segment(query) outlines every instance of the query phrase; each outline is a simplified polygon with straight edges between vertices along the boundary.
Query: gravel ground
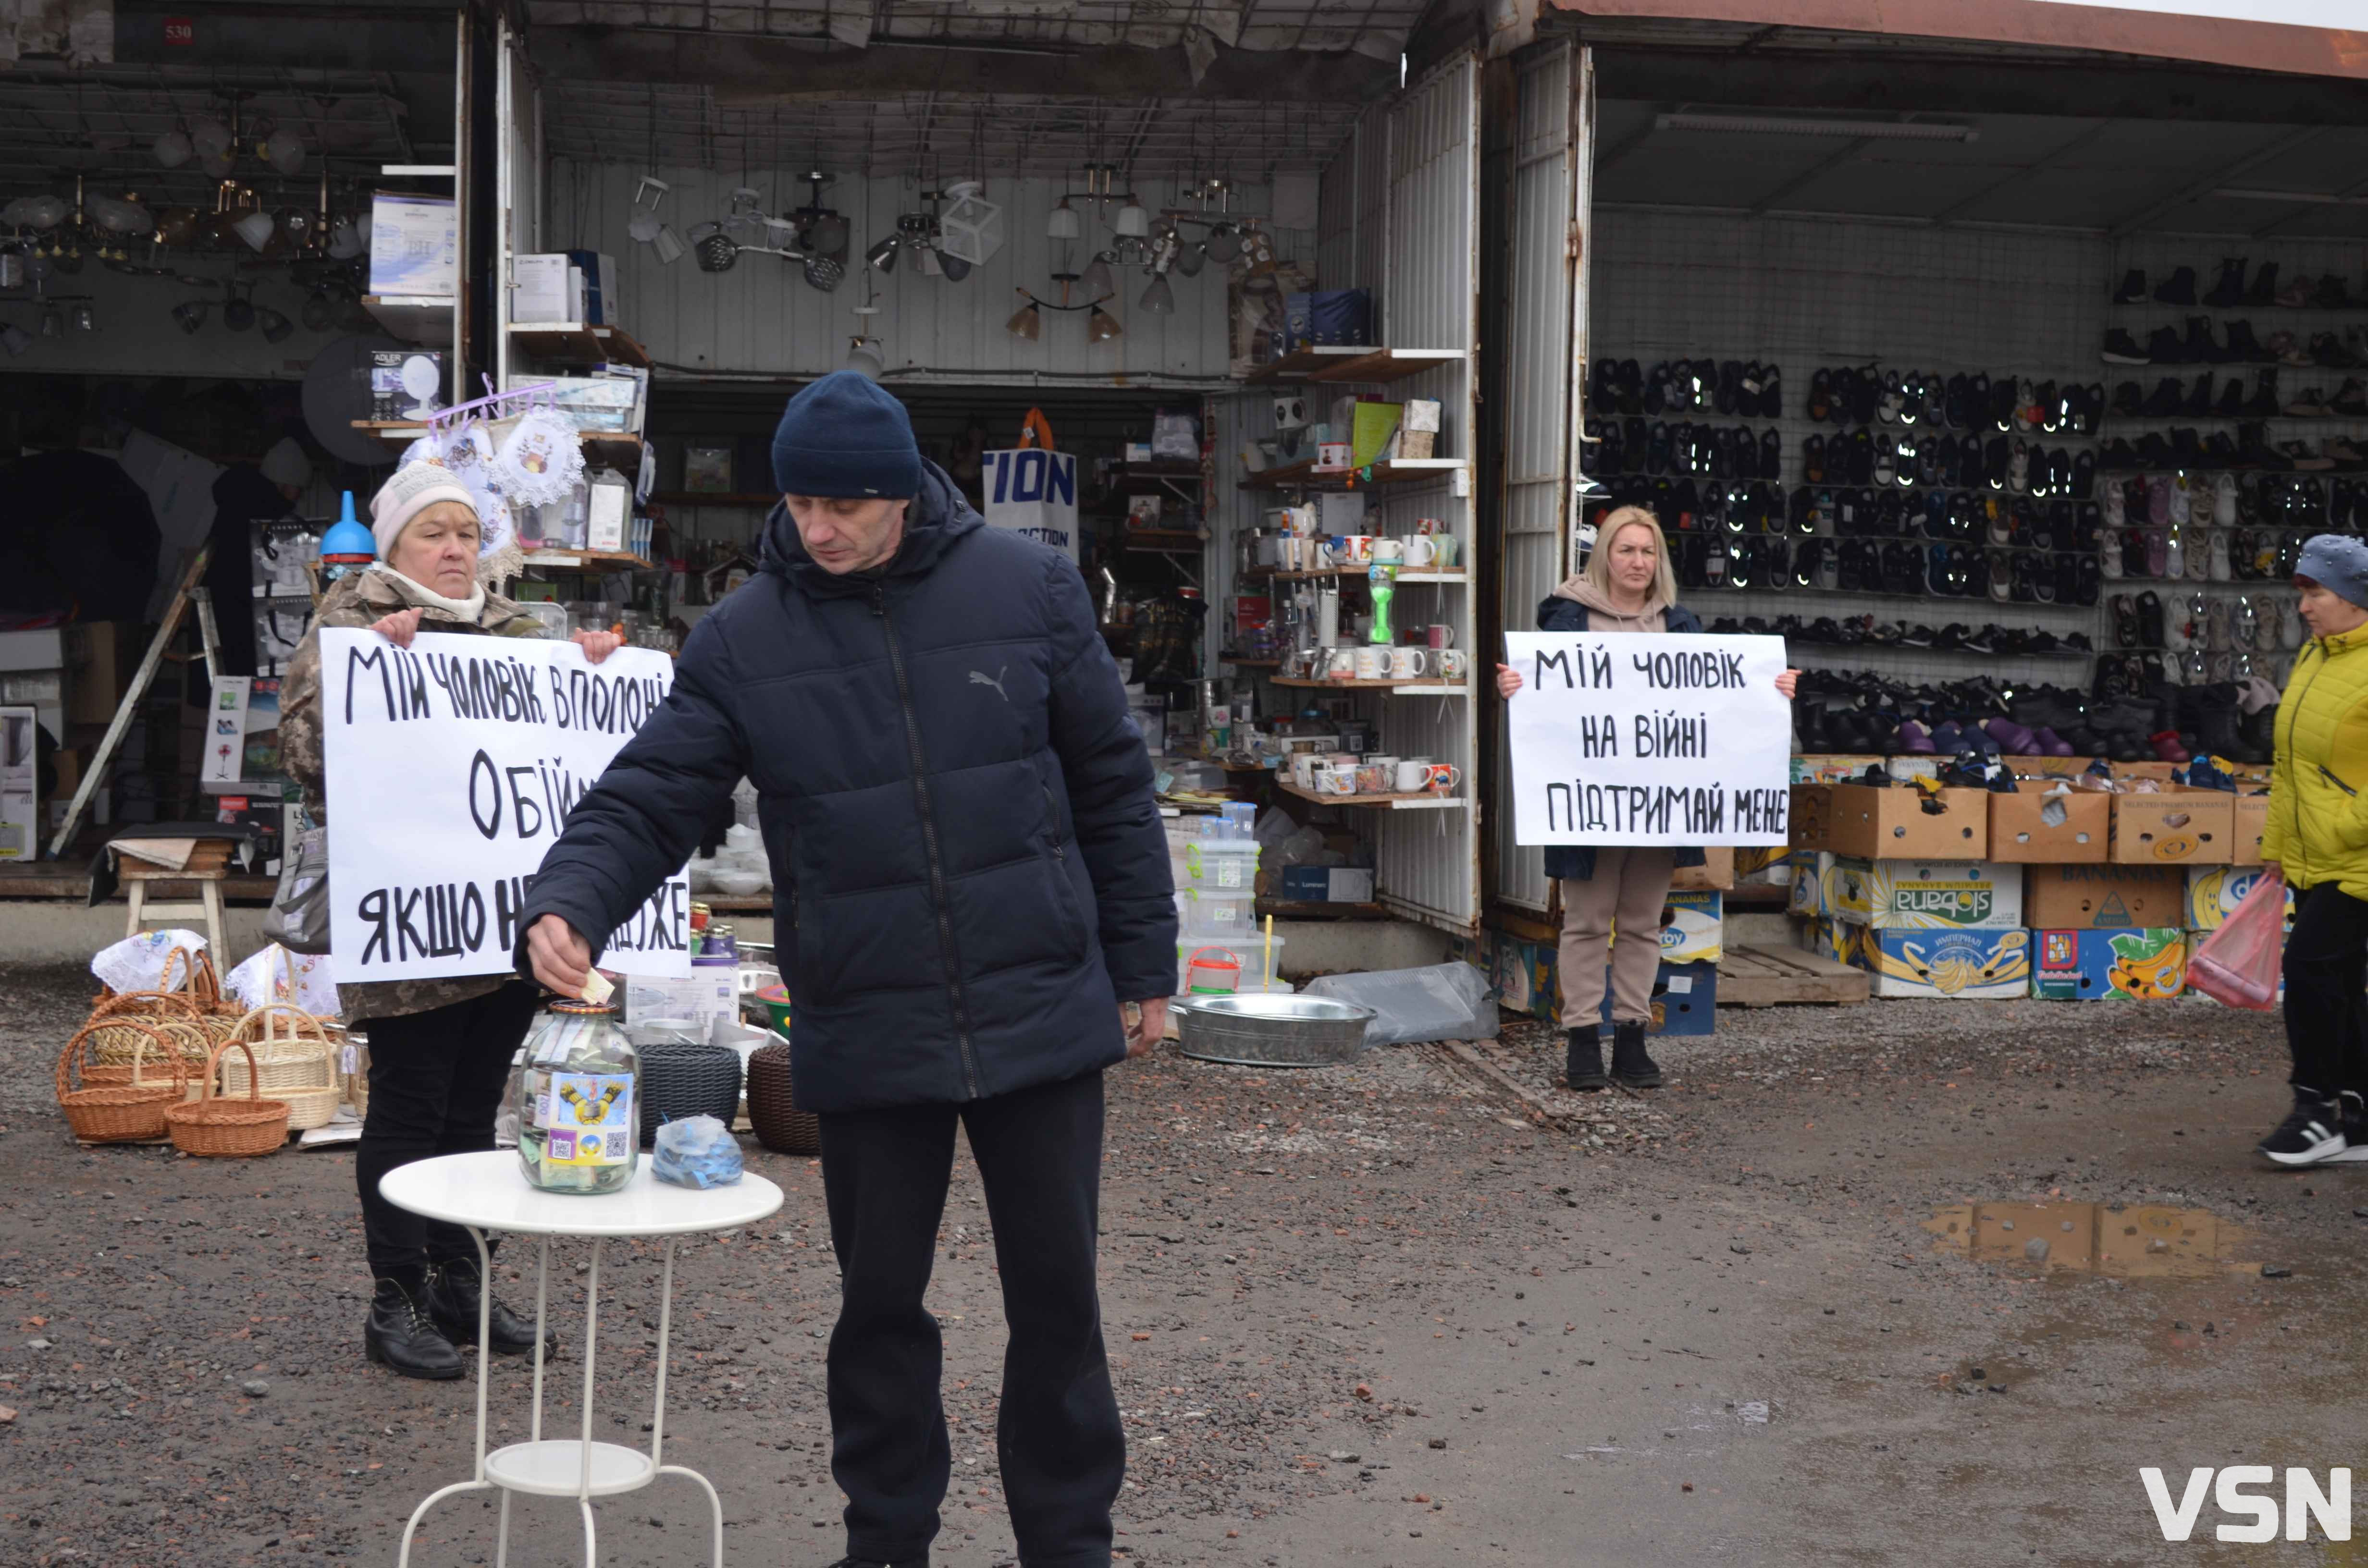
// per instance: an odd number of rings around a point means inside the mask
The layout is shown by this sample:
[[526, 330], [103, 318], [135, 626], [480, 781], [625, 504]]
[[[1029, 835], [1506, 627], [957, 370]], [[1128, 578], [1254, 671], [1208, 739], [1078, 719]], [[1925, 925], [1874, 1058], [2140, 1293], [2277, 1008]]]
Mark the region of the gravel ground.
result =
[[[2361, 1372], [2354, 1297], [2368, 1165], [2294, 1175], [2258, 1169], [2248, 1145], [2283, 1111], [2283, 1046], [2274, 1020], [2209, 1006], [1888, 1002], [1850, 1008], [1724, 1009], [1715, 1037], [1656, 1044], [1672, 1085], [1660, 1094], [1578, 1096], [1555, 1088], [1559, 1032], [1521, 1021], [1474, 1051], [1527, 1095], [1440, 1047], [1383, 1049], [1348, 1068], [1298, 1074], [1207, 1066], [1167, 1051], [1113, 1073], [1104, 1205], [1105, 1325], [1131, 1448], [1119, 1542], [1133, 1563], [1292, 1563], [1895, 1562], [1946, 1539], [1952, 1562], [2165, 1562], [2135, 1472], [2137, 1464], [2349, 1463], [2358, 1437], [2345, 1403], [2292, 1400], [2298, 1381]], [[0, 975], [0, 1155], [15, 1174], [0, 1220], [0, 1563], [142, 1565], [386, 1561], [411, 1506], [467, 1469], [474, 1385], [406, 1383], [364, 1364], [358, 1336], [368, 1286], [346, 1152], [210, 1163], [152, 1149], [76, 1150], [51, 1102], [53, 1055], [88, 1006], [85, 974], [20, 968]], [[686, 1244], [679, 1266], [666, 1455], [716, 1479], [732, 1561], [823, 1564], [842, 1549], [826, 1457], [821, 1358], [837, 1296], [815, 1167], [748, 1148], [790, 1198], [763, 1227]], [[1003, 1321], [974, 1168], [958, 1159], [931, 1302], [944, 1326], [955, 1480], [936, 1560], [963, 1568], [1014, 1562], [992, 1447]], [[1975, 1200], [2208, 1209], [2225, 1268], [2189, 1278], [2130, 1278], [1953, 1254], [1924, 1228], [1937, 1210]], [[635, 1442], [649, 1414], [656, 1256], [633, 1246], [608, 1253], [598, 1426]], [[703, 1563], [698, 1498], [669, 1485], [600, 1505], [604, 1563]], [[493, 1508], [465, 1496], [429, 1517], [416, 1563], [492, 1562]], [[579, 1562], [572, 1511], [529, 1499], [518, 1506], [512, 1563]], [[518, 1364], [495, 1369], [494, 1442], [524, 1432], [528, 1379]], [[573, 1336], [582, 1251], [560, 1243], [552, 1267], [560, 1323]], [[581, 1362], [565, 1358], [548, 1398], [553, 1425], [574, 1430]], [[515, 1246], [499, 1260], [507, 1300], [531, 1302], [531, 1256]], [[2317, 1562], [2315, 1548], [2268, 1546], [2245, 1562]]]

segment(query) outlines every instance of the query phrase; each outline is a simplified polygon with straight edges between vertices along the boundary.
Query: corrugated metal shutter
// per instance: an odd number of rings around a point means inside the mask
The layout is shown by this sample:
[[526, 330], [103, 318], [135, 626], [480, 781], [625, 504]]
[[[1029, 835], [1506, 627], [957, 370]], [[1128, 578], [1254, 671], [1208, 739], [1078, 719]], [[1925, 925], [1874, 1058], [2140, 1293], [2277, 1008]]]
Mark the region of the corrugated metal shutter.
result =
[[[1478, 59], [1469, 55], [1443, 63], [1388, 105], [1386, 202], [1379, 210], [1385, 260], [1378, 292], [1385, 343], [1395, 348], [1457, 348], [1465, 356], [1392, 385], [1389, 396], [1438, 399], [1442, 404], [1442, 454], [1465, 458], [1468, 466], [1428, 484], [1390, 486], [1381, 492], [1383, 532], [1410, 532], [1417, 517], [1439, 517], [1464, 544], [1467, 573], [1489, 569], [1470, 556], [1474, 535], [1471, 477], [1475, 441], [1473, 353], [1477, 345], [1479, 138]], [[1462, 771], [1464, 809], [1383, 812], [1376, 829], [1376, 892], [1383, 903], [1401, 915], [1459, 930], [1477, 926], [1480, 814], [1474, 704], [1486, 685], [1475, 668], [1463, 696], [1393, 696], [1382, 703], [1382, 744], [1389, 753], [1453, 762]], [[1472, 648], [1475, 620], [1468, 585], [1441, 584], [1400, 588], [1396, 614], [1402, 625], [1440, 621], [1455, 628], [1457, 646]], [[1369, 157], [1358, 168], [1360, 193], [1375, 183]], [[1372, 144], [1360, 121], [1360, 149]]]
[[[1566, 39], [1524, 50], [1517, 59], [1517, 118], [1507, 281], [1505, 520], [1497, 568], [1505, 630], [1531, 630], [1533, 608], [1566, 573], [1574, 481], [1583, 465], [1581, 391], [1588, 361], [1586, 222], [1594, 100], [1590, 56]], [[1496, 881], [1491, 901], [1541, 915], [1550, 911], [1554, 891], [1544, 874], [1542, 849], [1517, 846], [1508, 809], [1493, 818]], [[1486, 797], [1498, 802], [1510, 800], [1510, 764], [1500, 725], [1488, 761]]]

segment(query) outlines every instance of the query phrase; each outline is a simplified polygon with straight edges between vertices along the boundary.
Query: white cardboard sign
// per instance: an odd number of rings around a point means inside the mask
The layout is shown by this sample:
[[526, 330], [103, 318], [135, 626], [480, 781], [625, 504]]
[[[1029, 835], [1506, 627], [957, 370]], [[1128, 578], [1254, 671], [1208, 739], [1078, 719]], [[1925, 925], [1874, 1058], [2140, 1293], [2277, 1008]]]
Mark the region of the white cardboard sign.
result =
[[1519, 632], [1507, 634], [1508, 662], [1525, 682], [1508, 705], [1517, 842], [1522, 845], [1757, 846], [1788, 842], [1792, 713], [1774, 680], [1786, 668], [1783, 641], [1777, 637]]
[[[406, 651], [365, 629], [323, 629], [320, 637], [335, 978], [339, 984], [507, 971], [527, 886], [575, 807], [671, 687], [673, 660], [653, 650], [620, 648], [597, 667], [571, 642], [422, 632]], [[606, 941], [600, 966], [628, 974], [677, 977], [689, 973], [687, 867]]]
[[1033, 448], [988, 451], [983, 454], [983, 517], [991, 526], [1010, 529], [1055, 549], [1075, 562], [1078, 557], [1078, 500], [1076, 454]]

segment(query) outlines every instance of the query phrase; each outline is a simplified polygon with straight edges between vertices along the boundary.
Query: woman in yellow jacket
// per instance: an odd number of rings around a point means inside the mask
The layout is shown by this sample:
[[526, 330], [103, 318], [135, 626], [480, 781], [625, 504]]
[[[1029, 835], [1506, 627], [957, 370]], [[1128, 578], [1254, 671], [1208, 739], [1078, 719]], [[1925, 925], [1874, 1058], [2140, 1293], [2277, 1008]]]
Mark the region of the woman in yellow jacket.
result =
[[2368, 1162], [2368, 1117], [2363, 1117], [2363, 1094], [2368, 1088], [2368, 542], [2331, 533], [2307, 540], [2296, 566], [2300, 615], [2313, 636], [2297, 656], [2277, 714], [2271, 805], [2262, 845], [2267, 871], [2282, 872], [2295, 896], [2294, 922], [2284, 953], [2284, 1015], [2293, 1062], [2294, 1111], [2258, 1148], [2270, 1160], [2286, 1166], [2328, 1162]]

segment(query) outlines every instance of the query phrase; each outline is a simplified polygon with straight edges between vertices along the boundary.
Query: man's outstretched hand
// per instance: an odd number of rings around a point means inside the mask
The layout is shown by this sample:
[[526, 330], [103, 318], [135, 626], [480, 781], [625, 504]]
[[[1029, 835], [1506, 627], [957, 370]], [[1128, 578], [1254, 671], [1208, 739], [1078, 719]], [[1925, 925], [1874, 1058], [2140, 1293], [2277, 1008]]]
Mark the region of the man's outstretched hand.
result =
[[581, 995], [589, 978], [591, 963], [588, 941], [559, 915], [547, 914], [538, 919], [529, 932], [528, 952], [535, 978], [551, 990], [566, 998]]

